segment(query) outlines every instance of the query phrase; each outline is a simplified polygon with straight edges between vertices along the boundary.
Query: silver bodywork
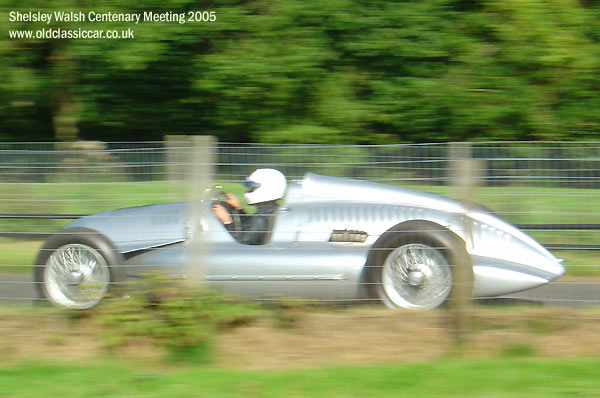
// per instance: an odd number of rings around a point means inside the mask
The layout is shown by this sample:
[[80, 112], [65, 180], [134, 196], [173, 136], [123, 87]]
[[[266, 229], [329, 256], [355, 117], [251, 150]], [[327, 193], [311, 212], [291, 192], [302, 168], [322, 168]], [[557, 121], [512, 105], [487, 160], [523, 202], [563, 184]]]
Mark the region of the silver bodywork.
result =
[[[392, 227], [410, 220], [426, 220], [448, 229], [463, 239], [473, 264], [474, 281], [472, 294], [476, 297], [498, 296], [539, 286], [557, 278], [565, 272], [560, 261], [534, 240], [513, 226], [487, 212], [473, 210], [442, 196], [371, 182], [324, 176], [308, 173], [302, 181], [290, 184], [274, 224], [270, 239], [267, 244], [254, 246], [239, 244], [210, 211], [212, 200], [204, 200], [198, 216], [191, 215], [194, 207], [185, 203], [145, 206], [102, 213], [77, 220], [67, 227], [86, 227], [99, 232], [112, 242], [125, 257], [129, 275], [136, 275], [149, 268], [167, 268], [170, 273], [183, 276], [195, 274], [194, 258], [190, 258], [192, 234], [200, 234], [205, 251], [198, 266], [206, 270], [204, 278], [228, 291], [238, 294], [264, 297], [270, 294], [283, 294], [321, 300], [359, 300], [367, 297], [365, 271], [368, 256], [375, 242]], [[331, 239], [336, 230], [339, 238]]]

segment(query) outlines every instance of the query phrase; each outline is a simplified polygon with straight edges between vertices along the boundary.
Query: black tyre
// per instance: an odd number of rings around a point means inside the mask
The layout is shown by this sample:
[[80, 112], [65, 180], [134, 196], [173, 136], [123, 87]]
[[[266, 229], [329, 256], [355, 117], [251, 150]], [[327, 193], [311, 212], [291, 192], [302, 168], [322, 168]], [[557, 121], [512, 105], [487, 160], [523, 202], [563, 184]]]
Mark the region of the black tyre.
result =
[[458, 274], [466, 285], [459, 285], [471, 294], [473, 275], [472, 265], [463, 240], [451, 231], [430, 221], [416, 220], [400, 224], [385, 233], [376, 243], [369, 258], [369, 280], [373, 290], [372, 295], [384, 302], [387, 306], [417, 309], [428, 309], [437, 307], [446, 301], [452, 293]]
[[52, 236], [45, 242], [38, 255], [34, 272], [34, 278], [38, 292], [41, 298], [46, 299], [54, 306], [76, 309], [86, 309], [96, 306], [109, 292], [114, 290], [114, 284], [124, 279], [123, 257], [109, 240], [96, 231], [85, 228], [68, 228]]

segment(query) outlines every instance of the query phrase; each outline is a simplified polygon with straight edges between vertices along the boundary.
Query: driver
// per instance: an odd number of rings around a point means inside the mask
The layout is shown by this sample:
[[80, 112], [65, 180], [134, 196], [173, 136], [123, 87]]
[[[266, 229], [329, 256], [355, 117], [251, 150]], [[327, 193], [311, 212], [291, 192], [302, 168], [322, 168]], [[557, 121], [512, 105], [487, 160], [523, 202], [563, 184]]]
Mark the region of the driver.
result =
[[279, 207], [276, 202], [284, 196], [286, 185], [286, 178], [280, 171], [267, 168], [256, 170], [247, 177], [245, 185], [249, 189], [244, 195], [247, 203], [256, 207], [256, 213], [251, 215], [245, 213], [239, 201], [233, 194], [227, 193], [225, 203], [241, 216], [240, 230], [236, 230], [232, 216], [225, 206], [218, 204], [213, 204], [213, 211], [217, 217], [240, 243], [254, 245], [258, 245], [266, 243], [276, 213]]

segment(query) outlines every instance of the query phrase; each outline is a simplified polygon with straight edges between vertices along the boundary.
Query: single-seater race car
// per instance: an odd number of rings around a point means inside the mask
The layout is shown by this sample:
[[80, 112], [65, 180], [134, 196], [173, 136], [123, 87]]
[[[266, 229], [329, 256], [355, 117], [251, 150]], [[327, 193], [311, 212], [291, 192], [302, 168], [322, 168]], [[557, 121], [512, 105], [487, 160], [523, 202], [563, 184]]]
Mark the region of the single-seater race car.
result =
[[218, 200], [218, 188], [212, 188], [199, 203], [175, 203], [128, 208], [105, 212], [77, 219], [47, 240], [38, 255], [34, 272], [40, 295], [56, 306], [84, 309], [96, 306], [114, 285], [152, 269], [162, 269], [172, 275], [202, 278], [208, 284], [232, 294], [266, 298], [275, 294], [327, 301], [379, 300], [391, 307], [425, 309], [437, 307], [448, 299], [456, 281], [453, 277], [460, 265], [465, 272], [461, 282], [467, 283], [473, 297], [494, 297], [528, 289], [548, 283], [565, 273], [562, 264], [541, 245], [515, 227], [481, 208], [474, 209], [442, 196], [384, 184], [308, 173], [301, 181], [290, 183], [263, 245], [240, 244], [210, 210]]

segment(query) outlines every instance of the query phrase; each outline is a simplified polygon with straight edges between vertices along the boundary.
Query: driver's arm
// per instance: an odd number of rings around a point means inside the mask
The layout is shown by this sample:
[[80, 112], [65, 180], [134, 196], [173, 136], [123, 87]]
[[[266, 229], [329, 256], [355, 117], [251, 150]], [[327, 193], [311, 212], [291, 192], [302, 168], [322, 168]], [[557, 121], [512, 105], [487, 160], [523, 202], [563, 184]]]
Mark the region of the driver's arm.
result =
[[226, 193], [225, 196], [226, 198], [225, 203], [229, 204], [232, 208], [239, 211], [239, 210], [243, 210], [243, 208], [240, 203], [236, 196], [230, 193]]
[[[220, 204], [213, 204], [213, 212], [218, 219], [226, 226], [228, 230], [231, 230], [230, 226], [233, 222], [232, 216], [229, 210], [224, 206]], [[239, 214], [245, 215], [245, 213], [239, 201], [235, 195], [229, 193], [225, 193], [225, 202]]]
[[226, 210], [224, 206], [218, 204], [214, 204], [212, 208], [215, 215], [223, 224], [228, 225], [232, 223], [232, 217], [230, 213]]

